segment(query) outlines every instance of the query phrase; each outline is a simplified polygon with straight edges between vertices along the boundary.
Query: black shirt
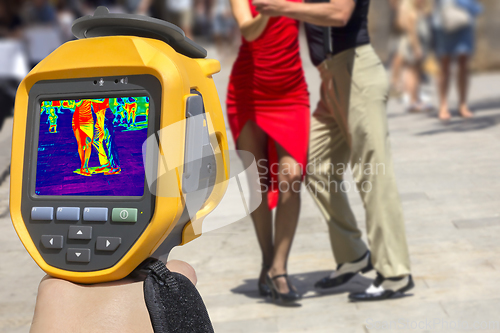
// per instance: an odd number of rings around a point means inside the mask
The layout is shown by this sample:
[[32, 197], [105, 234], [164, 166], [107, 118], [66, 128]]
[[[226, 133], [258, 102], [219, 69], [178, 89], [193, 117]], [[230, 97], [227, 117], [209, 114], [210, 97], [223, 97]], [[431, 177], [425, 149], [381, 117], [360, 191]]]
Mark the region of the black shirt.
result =
[[[332, 32], [333, 54], [337, 54], [348, 49], [371, 43], [368, 31], [368, 16], [370, 0], [354, 0], [356, 3], [355, 8], [349, 21], [345, 27], [334, 27], [330, 28]], [[311, 60], [316, 67], [318, 65], [326, 59], [324, 43], [323, 39], [324, 27], [306, 23], [305, 26]], [[325, 2], [325, 0], [305, 0], [305, 2], [314, 3]]]

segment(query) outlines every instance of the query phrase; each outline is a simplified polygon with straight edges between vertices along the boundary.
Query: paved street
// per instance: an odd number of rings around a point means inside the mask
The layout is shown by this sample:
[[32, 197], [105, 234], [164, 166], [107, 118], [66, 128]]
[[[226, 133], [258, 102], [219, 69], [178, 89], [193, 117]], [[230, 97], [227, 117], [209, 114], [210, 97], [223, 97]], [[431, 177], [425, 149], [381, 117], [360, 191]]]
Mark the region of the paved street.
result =
[[[326, 225], [308, 193], [304, 192], [299, 226], [289, 262], [289, 272], [294, 283], [305, 296], [298, 307], [280, 307], [258, 296], [256, 281], [261, 265], [261, 258], [252, 224], [249, 218], [206, 234], [184, 247], [174, 249], [170, 257], [191, 262], [198, 274], [198, 288], [205, 301], [217, 333], [258, 332], [351, 332], [368, 333], [384, 327], [390, 332], [399, 329], [423, 332], [452, 332], [467, 325], [485, 332], [500, 332], [500, 294], [498, 284], [500, 278], [500, 178], [498, 174], [500, 162], [500, 74], [478, 74], [472, 78], [471, 105], [477, 116], [471, 120], [463, 120], [455, 116], [449, 124], [440, 124], [433, 114], [408, 114], [397, 101], [391, 101], [388, 114], [396, 173], [405, 213], [408, 239], [416, 287], [408, 297], [377, 303], [348, 303], [346, 292], [365, 288], [374, 277], [373, 272], [363, 277], [358, 277], [341, 289], [319, 292], [312, 287], [315, 282], [336, 267], [331, 254]], [[9, 179], [0, 188], [0, 332], [19, 333], [28, 331], [33, 312], [38, 283], [44, 274], [29, 256], [16, 235], [7, 212]], [[318, 76], [305, 54], [304, 62], [313, 107], [318, 99]], [[224, 102], [230, 67], [226, 64], [215, 79], [220, 96]], [[364, 210], [357, 193], [351, 190], [349, 197], [358, 220], [364, 231]], [[10, 157], [6, 149], [8, 121], [0, 136], [2, 162]], [[217, 211], [213, 219], [237, 219], [234, 211]]]

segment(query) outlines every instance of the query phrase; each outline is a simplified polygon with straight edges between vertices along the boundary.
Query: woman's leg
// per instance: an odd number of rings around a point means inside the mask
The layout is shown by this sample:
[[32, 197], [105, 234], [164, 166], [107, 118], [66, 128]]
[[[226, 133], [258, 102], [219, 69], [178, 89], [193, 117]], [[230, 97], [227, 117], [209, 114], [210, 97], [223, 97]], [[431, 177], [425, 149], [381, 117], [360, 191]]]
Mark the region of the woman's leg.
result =
[[458, 75], [458, 81], [459, 103], [460, 101], [459, 108], [459, 112], [461, 116], [465, 118], [470, 118], [474, 116], [470, 111], [467, 104], [468, 83], [469, 79], [469, 56], [465, 54], [458, 57], [458, 68], [459, 66]]
[[[276, 214], [275, 227], [274, 258], [269, 274], [272, 277], [286, 273], [287, 269], [287, 261], [298, 222], [300, 207], [300, 194], [302, 173], [299, 165], [295, 159], [280, 145], [276, 144], [279, 161], [278, 186], [280, 193]], [[288, 284], [286, 278], [282, 277], [274, 280], [275, 285], [280, 293], [285, 293], [289, 292]]]
[[408, 67], [406, 83], [406, 89], [410, 96], [410, 111], [417, 111], [417, 105], [420, 101], [420, 95], [419, 97], [420, 91], [420, 68], [418, 64], [413, 64]]
[[268, 209], [267, 190], [267, 180], [268, 176], [265, 168], [259, 167], [267, 164], [258, 162], [267, 159], [268, 140], [267, 135], [257, 124], [252, 121], [248, 121], [241, 132], [237, 143], [238, 149], [250, 152], [254, 155], [258, 166], [261, 188], [262, 202], [258, 208], [250, 214], [252, 218], [263, 257], [263, 262], [264, 266], [261, 272], [259, 279], [259, 283], [265, 283], [265, 276], [273, 261], [274, 247], [273, 249], [272, 226], [272, 212]]
[[439, 97], [440, 101], [439, 114], [439, 119], [444, 120], [449, 120], [451, 117], [449, 110], [447, 97], [448, 93], [449, 86], [450, 70], [451, 56], [442, 56], [440, 59], [440, 67], [441, 67], [439, 79]]
[[402, 89], [401, 88], [401, 75], [403, 67], [403, 58], [400, 53], [401, 52], [396, 51], [391, 66], [391, 87], [394, 93], [396, 94], [400, 94]]

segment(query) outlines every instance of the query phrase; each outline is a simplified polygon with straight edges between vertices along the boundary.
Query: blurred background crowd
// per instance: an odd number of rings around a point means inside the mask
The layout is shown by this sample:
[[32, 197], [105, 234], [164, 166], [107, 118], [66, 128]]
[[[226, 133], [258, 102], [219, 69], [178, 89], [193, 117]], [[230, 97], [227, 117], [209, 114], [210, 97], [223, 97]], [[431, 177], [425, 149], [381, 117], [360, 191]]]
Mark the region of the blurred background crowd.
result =
[[93, 13], [97, 6], [107, 6], [112, 13], [130, 13], [146, 15], [168, 21], [182, 28], [188, 37], [202, 39], [206, 41], [218, 43], [228, 41], [233, 42], [236, 29], [230, 10], [229, 0], [84, 0], [1, 0], [0, 5], [0, 38], [23, 40], [27, 58], [31, 67], [46, 56], [61, 44], [75, 38], [71, 32], [71, 25], [76, 18]]
[[[445, 47], [449, 43], [444, 36], [451, 35], [440, 33], [443, 24], [439, 19], [437, 2], [457, 2], [450, 0], [372, 0], [369, 20], [372, 44], [387, 66], [392, 68], [392, 96], [399, 98], [409, 112], [421, 112], [436, 110], [439, 118], [445, 121], [450, 118], [446, 101], [446, 94], [455, 59], [457, 63], [457, 83], [460, 101], [466, 99], [468, 68], [485, 71], [500, 68], [500, 44], [494, 33], [500, 30], [499, 24], [495, 17], [500, 11], [500, 0], [459, 0], [474, 13], [474, 21], [469, 32], [452, 38], [462, 38], [460, 43], [453, 41], [455, 45], [465, 48], [458, 59], [447, 57], [446, 52], [455, 51]], [[216, 57], [222, 58], [229, 53], [235, 55], [239, 42], [239, 32], [231, 13], [229, 0], [0, 0], [0, 102], [2, 115], [10, 112], [17, 85], [27, 72], [61, 44], [74, 38], [71, 32], [71, 24], [78, 17], [93, 13], [96, 7], [102, 5], [107, 6], [111, 12], [144, 14], [171, 22], [181, 27], [189, 37], [205, 45], [212, 44], [218, 51]], [[466, 107], [459, 107], [459, 114], [466, 118], [472, 115]], [[439, 102], [433, 105], [431, 96], [436, 90]], [[423, 89], [434, 77], [437, 83]]]
[[183, 29], [188, 37], [194, 38], [203, 43], [213, 43], [223, 50], [223, 45], [233, 45], [236, 37], [237, 28], [232, 17], [228, 0], [75, 0], [0, 0], [0, 104], [1, 124], [5, 116], [11, 113], [17, 85], [28, 72], [33, 67], [63, 43], [75, 38], [71, 32], [71, 25], [76, 18], [93, 13], [97, 6], [107, 6], [112, 13], [133, 13], [147, 15], [174, 23]]

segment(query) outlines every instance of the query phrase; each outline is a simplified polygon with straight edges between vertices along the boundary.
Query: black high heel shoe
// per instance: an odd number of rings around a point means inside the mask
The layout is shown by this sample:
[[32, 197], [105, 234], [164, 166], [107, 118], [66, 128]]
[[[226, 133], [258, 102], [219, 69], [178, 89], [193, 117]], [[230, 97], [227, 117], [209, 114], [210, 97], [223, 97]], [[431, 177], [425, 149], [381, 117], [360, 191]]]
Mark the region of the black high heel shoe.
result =
[[259, 294], [264, 297], [268, 297], [273, 295], [272, 294], [271, 289], [270, 290], [266, 283], [261, 283], [259, 282], [258, 284]]
[[[267, 297], [273, 296], [271, 290], [266, 283], [266, 281], [263, 282], [265, 283], [260, 282], [260, 277], [259, 275], [258, 284], [258, 288], [260, 296]], [[267, 276], [267, 272], [269, 269], [269, 267], [263, 264], [262, 263], [262, 268], [261, 275], [262, 277], [262, 271], [264, 271], [266, 276]]]
[[[292, 303], [300, 299], [301, 299], [301, 295], [296, 292], [293, 287], [289, 281], [287, 273], [275, 276], [272, 278], [268, 275], [266, 275], [266, 283], [269, 288], [271, 292], [273, 301], [276, 302], [278, 299], [282, 303]], [[274, 280], [281, 277], [283, 277], [286, 279], [289, 290], [289, 293], [280, 293], [276, 287], [273, 281]]]

